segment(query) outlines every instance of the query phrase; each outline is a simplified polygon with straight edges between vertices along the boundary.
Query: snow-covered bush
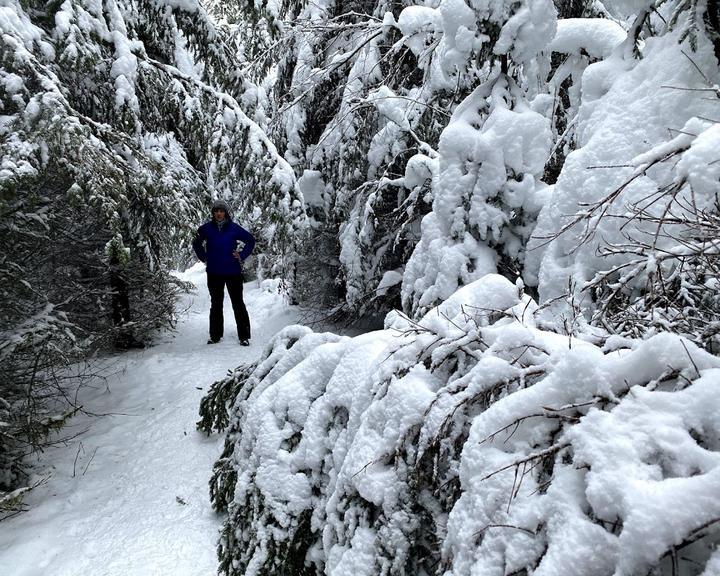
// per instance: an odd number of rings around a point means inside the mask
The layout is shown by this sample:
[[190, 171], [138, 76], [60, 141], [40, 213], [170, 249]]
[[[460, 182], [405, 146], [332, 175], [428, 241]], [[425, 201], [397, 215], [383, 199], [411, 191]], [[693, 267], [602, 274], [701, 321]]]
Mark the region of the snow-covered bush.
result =
[[245, 367], [215, 387], [231, 387], [233, 399], [227, 407], [215, 402], [215, 410], [230, 410], [227, 446], [211, 483], [215, 508], [229, 510], [219, 545], [222, 573], [239, 575], [282, 574], [587, 574], [714, 574], [720, 531], [720, 498], [717, 491], [720, 456], [719, 394], [720, 360], [677, 335], [659, 334], [645, 341], [613, 338], [595, 344], [543, 330], [535, 324], [537, 305], [516, 285], [497, 275], [489, 275], [464, 287], [416, 321], [396, 312], [388, 315], [385, 329], [351, 338], [315, 333], [303, 327], [289, 327], [273, 339], [256, 365]]
[[704, 346], [716, 346], [718, 307], [711, 288], [717, 283], [716, 235], [717, 195], [720, 184], [717, 159], [716, 120], [720, 95], [717, 91], [718, 8], [700, 3], [671, 2], [659, 4], [657, 12], [648, 13], [646, 7], [612, 2], [607, 5], [613, 15], [627, 17], [638, 11], [627, 41], [619, 42], [621, 34], [608, 23], [578, 21], [559, 31], [551, 46], [567, 54], [568, 62], [593, 52], [603, 59], [582, 64], [581, 91], [573, 124], [575, 150], [568, 154], [547, 202], [542, 208], [527, 254], [524, 281], [538, 286], [541, 303], [553, 302], [547, 310], [554, 317], [564, 313], [568, 286], [589, 319], [611, 331], [630, 336], [649, 335], [663, 329], [686, 335]]
[[433, 14], [440, 37], [435, 68], [438, 81], [453, 82], [452, 68], [473, 71], [470, 82], [478, 85], [455, 110], [440, 139], [438, 154], [439, 166], [432, 185], [433, 209], [423, 220], [420, 240], [407, 264], [402, 287], [403, 307], [414, 315], [421, 315], [451, 295], [458, 287], [497, 270], [516, 278], [521, 272], [525, 246], [543, 199], [545, 186], [541, 181], [553, 142], [548, 104], [552, 100], [537, 83], [545, 69], [545, 49], [556, 33], [556, 13], [552, 3], [539, 0], [524, 5], [500, 2], [492, 6], [447, 0]]
[[[523, 249], [532, 229], [532, 220], [540, 209], [543, 185], [540, 181], [551, 146], [550, 122], [511, 94], [517, 90], [512, 81], [501, 74], [479, 87], [456, 110], [450, 123], [443, 133], [440, 144], [440, 165], [433, 189], [434, 199], [432, 212], [423, 219], [421, 239], [407, 265], [403, 282], [404, 307], [420, 315], [433, 306], [449, 297], [458, 287], [497, 270], [500, 263], [504, 261], [504, 273], [519, 276]], [[485, 114], [488, 98], [490, 111]]]
[[[592, 319], [612, 332], [634, 336], [649, 335], [659, 330], [666, 330], [681, 334], [717, 353], [720, 328], [720, 297], [715, 293], [720, 277], [719, 245], [720, 221], [718, 198], [720, 171], [717, 166], [717, 151], [720, 144], [720, 133], [716, 124], [695, 118], [688, 122], [679, 136], [634, 159], [637, 169], [627, 180], [627, 185], [656, 167], [672, 180], [660, 186], [657, 193], [629, 206], [628, 212], [617, 219], [628, 224], [623, 242], [606, 240], [600, 247], [599, 253], [614, 263], [609, 269], [599, 271], [583, 289], [592, 294], [597, 305]], [[610, 205], [625, 187], [621, 187], [579, 217], [577, 221], [586, 220], [589, 232], [594, 226], [595, 215], [611, 209]]]

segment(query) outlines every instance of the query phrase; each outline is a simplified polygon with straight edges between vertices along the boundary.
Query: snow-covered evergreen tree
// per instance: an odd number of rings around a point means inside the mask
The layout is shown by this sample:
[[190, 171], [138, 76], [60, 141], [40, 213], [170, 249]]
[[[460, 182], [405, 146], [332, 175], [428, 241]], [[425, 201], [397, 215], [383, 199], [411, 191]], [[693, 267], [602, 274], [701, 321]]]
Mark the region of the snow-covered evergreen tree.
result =
[[720, 177], [714, 155], [706, 151], [716, 147], [718, 52], [717, 6], [713, 3], [665, 2], [656, 7], [616, 2], [606, 4], [610, 17], [630, 23], [628, 39], [611, 51], [602, 47], [618, 32], [582, 20], [569, 24], [563, 39], [554, 42], [575, 61], [605, 51], [604, 59], [583, 67], [580, 104], [574, 117], [575, 151], [568, 155], [550, 198], [540, 213], [525, 272], [528, 283], [538, 284], [541, 302], [549, 302], [548, 317], [567, 316], [567, 286], [587, 316], [610, 331], [635, 336], [661, 330], [675, 330], [704, 345], [711, 345], [716, 335], [717, 305], [708, 289], [717, 279], [713, 242]]
[[264, 119], [258, 90], [238, 72], [227, 39], [198, 2], [133, 1], [111, 0], [101, 3], [82, 0], [46, 3], [3, 0], [0, 4], [0, 211], [0, 309], [0, 375], [4, 430], [0, 444], [0, 490], [18, 483], [17, 459], [38, 442], [55, 421], [52, 399], [61, 395], [56, 369], [113, 340], [120, 346], [137, 345], [152, 329], [173, 325], [176, 282], [167, 270], [186, 263], [189, 234], [205, 217], [211, 195], [225, 197], [242, 212], [250, 212], [271, 261], [278, 270], [289, 266], [287, 257], [290, 233], [303, 226], [304, 216], [294, 175], [256, 120]]
[[278, 333], [255, 365], [245, 366], [214, 386], [205, 403], [205, 429], [224, 426], [227, 408], [231, 417], [225, 452], [217, 464], [211, 486], [215, 508], [229, 511], [219, 545], [221, 573], [251, 576], [266, 574], [578, 574], [714, 574], [720, 502], [717, 495], [718, 455], [717, 385], [720, 380], [720, 360], [676, 335], [662, 334], [643, 342], [609, 338], [602, 347], [539, 329], [534, 321], [538, 305], [504, 277], [489, 275], [463, 288], [416, 322], [396, 312], [387, 316], [385, 329], [350, 339], [295, 326]]
[[[713, 355], [717, 337], [717, 196], [720, 186], [717, 152], [718, 14], [717, 3], [606, 1], [550, 4], [443, 0], [435, 5], [409, 6], [391, 15], [375, 14], [385, 27], [399, 29], [424, 73], [422, 86], [431, 92], [450, 76], [468, 92], [451, 113], [436, 146], [418, 147], [392, 185], [421, 185], [431, 208], [412, 256], [378, 286], [402, 285], [406, 313], [388, 313], [383, 330], [351, 338], [294, 327], [277, 334], [256, 364], [244, 366], [214, 386], [204, 402], [201, 429], [227, 429], [225, 450], [210, 484], [214, 507], [229, 512], [219, 544], [221, 572], [231, 575], [296, 574], [679, 575], [710, 576], [719, 570], [718, 428], [716, 419], [719, 358]], [[358, 187], [353, 196], [360, 207], [339, 226], [342, 263], [377, 257], [359, 231], [371, 229], [360, 214], [371, 214]], [[300, 184], [325, 199], [327, 167], [304, 173]], [[378, 114], [393, 117], [396, 107], [373, 102]], [[310, 147], [300, 148], [292, 164], [304, 167]], [[391, 93], [381, 85], [363, 101]], [[537, 302], [523, 291], [527, 284], [540, 293]], [[414, 129], [400, 113], [392, 124]]]

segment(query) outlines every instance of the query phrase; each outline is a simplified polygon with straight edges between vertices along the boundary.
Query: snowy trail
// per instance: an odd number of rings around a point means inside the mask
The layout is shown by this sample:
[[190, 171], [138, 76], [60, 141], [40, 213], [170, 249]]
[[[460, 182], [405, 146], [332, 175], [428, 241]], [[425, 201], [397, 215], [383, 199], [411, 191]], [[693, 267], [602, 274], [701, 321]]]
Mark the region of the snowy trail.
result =
[[213, 463], [222, 448], [222, 437], [207, 438], [195, 431], [199, 401], [211, 383], [242, 362], [256, 359], [268, 338], [295, 318], [279, 296], [247, 283], [245, 298], [252, 321], [253, 339], [249, 349], [239, 346], [227, 297], [225, 312], [225, 339], [217, 345], [206, 346], [208, 298], [202, 266], [189, 270], [184, 277], [198, 284], [198, 290], [188, 298], [189, 309], [179, 324], [176, 336], [148, 349], [118, 356], [110, 367], [114, 373], [99, 388], [82, 390], [79, 402], [92, 414], [122, 414], [99, 417], [78, 416], [62, 433], [67, 436], [89, 429], [78, 437], [46, 451], [37, 468], [52, 475], [49, 482], [33, 491], [27, 499], [30, 511], [0, 523], [0, 573], [4, 576], [134, 576], [209, 576], [217, 572], [215, 548], [220, 519], [209, 506], [208, 483]]

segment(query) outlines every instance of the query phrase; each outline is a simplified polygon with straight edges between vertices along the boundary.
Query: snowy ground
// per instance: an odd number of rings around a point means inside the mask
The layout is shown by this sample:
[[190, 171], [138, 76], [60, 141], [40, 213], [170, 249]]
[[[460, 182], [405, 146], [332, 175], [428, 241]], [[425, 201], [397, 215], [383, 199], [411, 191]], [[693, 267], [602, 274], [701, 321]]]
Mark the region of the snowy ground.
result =
[[79, 399], [85, 410], [96, 414], [119, 413], [100, 417], [78, 416], [63, 433], [68, 437], [86, 429], [81, 435], [46, 451], [36, 468], [40, 476], [51, 475], [49, 481], [28, 495], [30, 511], [0, 523], [0, 574], [7, 576], [143, 575], [206, 576], [214, 574], [217, 566], [215, 548], [220, 519], [210, 508], [207, 485], [213, 463], [221, 449], [222, 437], [206, 438], [194, 430], [200, 400], [210, 384], [240, 363], [256, 359], [268, 338], [295, 318], [279, 296], [257, 287], [256, 283], [246, 284], [245, 300], [252, 320], [253, 338], [249, 349], [239, 346], [228, 297], [225, 312], [226, 336], [219, 345], [206, 346], [209, 301], [204, 282], [204, 267], [196, 266], [184, 276], [199, 285], [197, 292], [187, 298], [188, 311], [183, 316], [176, 335], [148, 349], [117, 356], [110, 368], [114, 374], [95, 389], [83, 389]]

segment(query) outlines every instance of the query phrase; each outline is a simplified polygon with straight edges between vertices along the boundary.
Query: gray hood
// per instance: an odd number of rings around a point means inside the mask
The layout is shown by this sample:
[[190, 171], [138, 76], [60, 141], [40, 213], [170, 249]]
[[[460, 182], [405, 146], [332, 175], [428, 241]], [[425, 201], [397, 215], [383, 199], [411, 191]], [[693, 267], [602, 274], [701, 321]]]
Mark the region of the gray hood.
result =
[[225, 201], [221, 199], [218, 199], [213, 202], [211, 209], [211, 211], [215, 209], [216, 208], [220, 208], [224, 209], [226, 214], [226, 217], [229, 221], [231, 218], [231, 214], [230, 209], [228, 205]]

